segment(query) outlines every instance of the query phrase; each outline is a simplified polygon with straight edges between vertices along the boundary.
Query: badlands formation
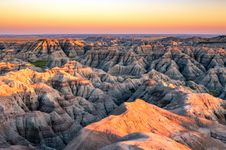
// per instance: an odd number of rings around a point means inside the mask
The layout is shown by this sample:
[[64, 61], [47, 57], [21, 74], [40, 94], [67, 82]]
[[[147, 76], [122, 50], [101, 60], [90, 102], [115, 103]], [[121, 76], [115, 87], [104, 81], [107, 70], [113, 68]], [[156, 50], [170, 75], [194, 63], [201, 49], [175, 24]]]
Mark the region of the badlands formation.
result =
[[18, 42], [5, 40], [0, 41], [0, 135], [0, 149], [13, 150], [21, 149], [64, 150], [139, 150], [143, 149], [148, 150], [154, 149], [179, 150], [187, 149], [202, 150], [217, 150], [226, 149], [226, 47], [226, 36], [220, 36], [212, 38], [202, 38], [196, 37], [183, 39], [171, 37], [153, 40], [146, 38], [93, 37], [82, 39], [43, 39]]

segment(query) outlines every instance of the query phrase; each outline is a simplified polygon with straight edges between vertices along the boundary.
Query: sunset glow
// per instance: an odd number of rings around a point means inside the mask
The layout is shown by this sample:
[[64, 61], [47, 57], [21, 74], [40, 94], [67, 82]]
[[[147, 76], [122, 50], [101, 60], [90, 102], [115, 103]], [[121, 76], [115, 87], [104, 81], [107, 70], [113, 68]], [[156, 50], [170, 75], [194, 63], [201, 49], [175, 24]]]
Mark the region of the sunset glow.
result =
[[203, 33], [226, 34], [226, 1], [222, 0], [160, 0], [156, 1], [152, 0], [0, 0], [0, 34], [9, 34], [54, 33], [176, 33]]

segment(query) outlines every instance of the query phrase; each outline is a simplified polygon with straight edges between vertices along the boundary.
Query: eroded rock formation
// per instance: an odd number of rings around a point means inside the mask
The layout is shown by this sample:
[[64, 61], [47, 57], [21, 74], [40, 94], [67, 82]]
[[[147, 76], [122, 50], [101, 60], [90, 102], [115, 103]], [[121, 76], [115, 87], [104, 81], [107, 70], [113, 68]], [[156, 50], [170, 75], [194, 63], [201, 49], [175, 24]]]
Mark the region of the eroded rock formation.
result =
[[151, 104], [146, 103], [141, 100], [137, 100], [134, 102], [126, 103], [117, 108], [112, 114], [112, 115], [96, 123], [90, 125], [86, 127], [80, 131], [78, 136], [66, 147], [66, 150], [73, 149], [119, 149], [129, 149], [130, 147], [136, 149], [167, 149], [165, 148], [174, 149], [224, 149], [226, 145], [219, 140], [217, 140], [210, 134], [216, 132], [218, 128], [222, 130], [222, 134], [225, 134], [225, 126], [221, 126], [207, 120], [199, 118], [188, 117], [180, 116], [155, 106]]
[[[213, 38], [195, 38], [183, 39], [170, 37], [158, 40], [103, 37], [80, 39], [45, 39], [17, 42], [0, 42], [0, 120], [1, 124], [0, 131], [0, 148], [13, 149], [63, 149], [69, 144], [68, 149], [147, 149], [205, 149], [210, 148], [225, 149], [226, 137], [225, 129], [226, 87], [226, 65], [225, 36]], [[135, 100], [139, 98], [144, 100]]]

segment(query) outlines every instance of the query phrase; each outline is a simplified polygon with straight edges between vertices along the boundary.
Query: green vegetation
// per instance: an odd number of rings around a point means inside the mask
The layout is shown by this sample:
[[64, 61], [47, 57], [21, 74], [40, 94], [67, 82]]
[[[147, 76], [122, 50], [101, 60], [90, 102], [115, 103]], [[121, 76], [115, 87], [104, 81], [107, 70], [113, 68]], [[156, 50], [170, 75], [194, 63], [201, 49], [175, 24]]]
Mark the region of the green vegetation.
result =
[[216, 97], [218, 97], [220, 95], [220, 91], [216, 90], [210, 90], [209, 93], [210, 94]]
[[47, 61], [45, 60], [37, 60], [39, 61], [31, 62], [34, 66], [38, 67], [43, 68], [47, 65]]

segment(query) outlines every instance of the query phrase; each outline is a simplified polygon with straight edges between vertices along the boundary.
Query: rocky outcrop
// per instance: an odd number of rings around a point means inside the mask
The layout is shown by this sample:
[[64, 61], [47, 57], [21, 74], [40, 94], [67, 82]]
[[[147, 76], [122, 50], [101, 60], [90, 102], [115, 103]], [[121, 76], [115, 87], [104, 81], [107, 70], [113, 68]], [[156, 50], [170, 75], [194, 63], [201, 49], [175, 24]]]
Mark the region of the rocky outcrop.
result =
[[223, 90], [226, 86], [226, 68], [212, 68], [214, 69], [210, 69], [204, 77], [199, 83], [203, 85], [207, 88], [208, 88], [212, 95], [213, 94], [215, 96], [220, 96], [223, 91]]
[[217, 98], [214, 97], [208, 94], [200, 94], [188, 93], [184, 98], [180, 100], [178, 98], [176, 101], [176, 99], [166, 106], [165, 109], [172, 111], [178, 114], [189, 116], [191, 116], [208, 119], [209, 120], [217, 121], [223, 124], [225, 124], [226, 119], [225, 117], [226, 113], [226, 109], [225, 108], [226, 104], [224, 100]]
[[72, 76], [65, 72], [63, 68], [54, 68], [54, 69], [41, 73], [36, 72], [29, 69], [21, 70], [17, 72], [12, 72], [0, 77], [1, 84], [0, 85], [2, 90], [0, 91], [1, 121], [2, 125], [0, 131], [2, 131], [0, 134], [3, 137], [6, 137], [1, 140], [1, 146], [4, 147], [11, 145], [21, 145], [37, 147], [62, 149], [82, 127], [105, 117], [117, 106], [108, 94], [96, 88], [87, 80], [80, 77]]
[[[197, 122], [194, 118], [183, 117], [162, 109], [150, 104], [146, 103], [141, 100], [136, 100], [135, 102], [123, 104], [123, 105], [116, 109], [112, 115], [96, 123], [90, 125], [81, 130], [77, 137], [65, 148], [68, 149], [105, 149], [109, 148], [116, 149], [132, 148], [137, 149], [141, 148], [152, 149], [158, 148], [175, 147], [172, 149], [206, 149], [210, 148], [220, 149], [225, 148], [225, 144], [211, 137], [208, 133], [210, 130]], [[208, 126], [212, 124], [207, 121], [202, 120], [201, 122]], [[156, 133], [158, 135], [154, 138], [150, 138], [155, 136]], [[205, 137], [205, 140], [202, 138]]]
[[[51, 57], [51, 61], [49, 63], [49, 67], [62, 66], [64, 65], [64, 63], [60, 63], [60, 60], [63, 61], [67, 60], [69, 58], [73, 58], [77, 56], [81, 56], [84, 52], [83, 45], [84, 47], [84, 45], [83, 41], [74, 39], [64, 39], [60, 40], [52, 39], [39, 39], [41, 40], [27, 41], [29, 42], [19, 43], [2, 43], [6, 45], [4, 45], [4, 49], [3, 53], [1, 57], [5, 58], [10, 57], [18, 58], [24, 60], [34, 62], [38, 60], [49, 60]], [[14, 50], [13, 54], [8, 52], [10, 50]]]
[[2, 74], [12, 71], [16, 71], [21, 69], [30, 68], [28, 67], [32, 68], [32, 65], [28, 63], [21, 61], [12, 61], [8, 62], [10, 61], [6, 61], [4, 62], [0, 62], [0, 74]]

